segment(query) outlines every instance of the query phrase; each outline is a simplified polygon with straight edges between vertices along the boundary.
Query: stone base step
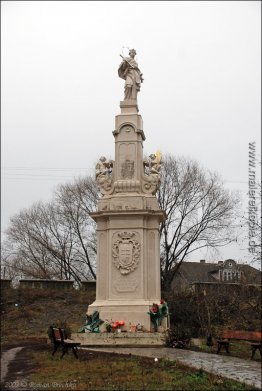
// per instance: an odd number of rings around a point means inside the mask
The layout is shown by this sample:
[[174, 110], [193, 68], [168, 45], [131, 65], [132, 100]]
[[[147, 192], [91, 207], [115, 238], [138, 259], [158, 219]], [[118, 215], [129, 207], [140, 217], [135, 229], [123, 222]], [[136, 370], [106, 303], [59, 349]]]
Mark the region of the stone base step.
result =
[[72, 333], [71, 338], [72, 339], [77, 342], [80, 342], [82, 347], [103, 346], [111, 346], [134, 347], [161, 347], [165, 346], [166, 342], [166, 333], [162, 332], [156, 332], [152, 333], [146, 332], [132, 332], [110, 333], [105, 332], [103, 333]]

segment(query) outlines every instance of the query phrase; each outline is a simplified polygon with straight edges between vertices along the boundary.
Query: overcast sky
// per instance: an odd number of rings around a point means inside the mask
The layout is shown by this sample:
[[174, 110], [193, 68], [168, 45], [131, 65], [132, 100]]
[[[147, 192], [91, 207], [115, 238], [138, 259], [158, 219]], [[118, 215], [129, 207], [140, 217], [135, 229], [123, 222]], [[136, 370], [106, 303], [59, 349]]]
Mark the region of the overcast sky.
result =
[[[117, 70], [121, 60], [119, 55], [134, 47], [137, 52], [137, 60], [145, 79], [138, 98], [139, 109], [143, 119], [146, 138], [144, 145], [144, 153], [151, 153], [157, 150], [179, 156], [183, 155], [197, 160], [205, 167], [220, 174], [228, 188], [239, 190], [244, 200], [243, 209], [247, 208], [246, 194], [248, 190], [248, 143], [256, 140], [257, 158], [260, 159], [261, 99], [261, 1], [187, 1], [183, 2], [147, 1], [93, 1], [1, 1], [2, 136], [2, 232], [8, 227], [9, 218], [38, 200], [49, 201], [57, 185], [89, 172], [101, 154], [114, 159], [114, 139], [113, 135], [115, 115], [120, 112], [119, 103], [123, 98], [123, 80], [118, 77]], [[239, 260], [247, 257], [247, 251], [242, 246], [222, 252], [224, 257]]]

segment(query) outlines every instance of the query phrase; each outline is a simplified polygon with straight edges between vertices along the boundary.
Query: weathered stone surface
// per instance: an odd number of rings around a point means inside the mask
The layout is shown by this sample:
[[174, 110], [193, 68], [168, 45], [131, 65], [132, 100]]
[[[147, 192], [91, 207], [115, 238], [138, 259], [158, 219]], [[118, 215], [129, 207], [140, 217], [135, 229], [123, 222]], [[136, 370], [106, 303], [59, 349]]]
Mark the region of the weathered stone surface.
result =
[[115, 161], [109, 161], [102, 156], [96, 168], [96, 179], [102, 195], [98, 203], [98, 211], [90, 214], [97, 224], [97, 266], [96, 299], [88, 308], [89, 316], [95, 311], [99, 312], [100, 319], [111, 321], [124, 320], [126, 325], [143, 324], [145, 331], [152, 331], [152, 326], [148, 312], [153, 303], [160, 303], [161, 296], [160, 287], [160, 255], [159, 226], [165, 217], [165, 213], [160, 209], [155, 195], [160, 182], [160, 172], [161, 154], [151, 154], [146, 164], [143, 155], [143, 142], [145, 138], [142, 118], [138, 111], [137, 100], [127, 94], [124, 101], [120, 102], [121, 113], [116, 116], [114, 136], [115, 140]]
[[165, 345], [165, 334], [156, 332], [157, 333], [131, 332], [123, 332], [119, 333], [72, 333], [72, 339], [77, 342], [80, 342], [82, 347], [87, 346], [128, 346], [141, 347], [160, 346], [160, 347]]

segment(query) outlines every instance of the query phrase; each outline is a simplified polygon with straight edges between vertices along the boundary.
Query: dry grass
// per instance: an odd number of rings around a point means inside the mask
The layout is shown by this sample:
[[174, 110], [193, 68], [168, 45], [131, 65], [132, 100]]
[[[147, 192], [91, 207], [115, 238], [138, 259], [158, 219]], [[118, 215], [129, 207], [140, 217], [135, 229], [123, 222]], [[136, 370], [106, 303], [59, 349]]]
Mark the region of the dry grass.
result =
[[28, 289], [9, 289], [2, 292], [1, 300], [3, 304], [3, 309], [1, 327], [1, 339], [2, 343], [12, 343], [14, 334], [17, 340], [21, 339], [23, 340], [28, 337], [47, 337], [47, 330], [50, 325], [60, 320], [68, 323], [73, 331], [77, 331], [85, 322], [85, 314], [88, 306], [94, 299], [94, 295], [88, 297], [86, 292], [71, 290], [73, 291], [60, 291]]
[[64, 390], [69, 389], [86, 390], [191, 390], [207, 391], [230, 390], [247, 390], [246, 386], [237, 382], [224, 379], [207, 373], [201, 370], [195, 370], [182, 365], [176, 362], [165, 361], [160, 359], [156, 364], [153, 359], [142, 357], [136, 357], [83, 350], [79, 352], [79, 360], [75, 359], [72, 354], [65, 356], [63, 360], [59, 360], [59, 354], [52, 359], [50, 352], [35, 352], [33, 355], [33, 360], [35, 364], [41, 362], [41, 367], [35, 367], [34, 373], [30, 374], [30, 379], [33, 383], [45, 385], [59, 384], [59, 389]]
[[[28, 289], [24, 290], [6, 290], [2, 296], [3, 308], [1, 331], [1, 338], [3, 349], [21, 345], [21, 340], [26, 348], [20, 353], [21, 373], [25, 373], [25, 362], [27, 366], [26, 377], [34, 389], [65, 390], [155, 390], [204, 390], [212, 391], [235, 390], [250, 390], [245, 385], [208, 374], [200, 370], [194, 370], [177, 363], [161, 360], [156, 363], [151, 358], [125, 356], [121, 355], [81, 350], [79, 360], [75, 359], [71, 352], [60, 361], [58, 352], [52, 360], [51, 353], [52, 349], [47, 344], [47, 330], [50, 324], [59, 320], [67, 322], [73, 331], [77, 331], [80, 326], [84, 325], [86, 311], [88, 304], [94, 301], [94, 296], [88, 296], [87, 292], [75, 291], [65, 292]], [[16, 373], [16, 379], [20, 377], [18, 368], [13, 368], [12, 373]], [[18, 308], [15, 304], [19, 304]]]

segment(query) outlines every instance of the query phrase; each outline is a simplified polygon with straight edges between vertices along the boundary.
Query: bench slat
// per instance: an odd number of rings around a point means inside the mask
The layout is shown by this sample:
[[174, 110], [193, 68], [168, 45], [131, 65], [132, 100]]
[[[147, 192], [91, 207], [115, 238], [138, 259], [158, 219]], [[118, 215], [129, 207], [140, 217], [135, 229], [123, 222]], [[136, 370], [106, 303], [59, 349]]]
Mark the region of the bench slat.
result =
[[63, 358], [64, 354], [67, 353], [69, 348], [71, 348], [73, 353], [76, 358], [78, 358], [77, 353], [77, 348], [82, 344], [78, 342], [76, 342], [68, 338], [66, 338], [66, 334], [64, 329], [60, 328], [55, 328], [52, 326], [50, 326], [53, 338], [54, 350], [52, 354], [52, 356], [54, 355], [60, 345], [62, 348], [62, 353], [61, 358]]
[[261, 341], [262, 339], [262, 333], [258, 331], [241, 331], [235, 330], [237, 331], [231, 330], [224, 330], [223, 334], [223, 338], [230, 339], [248, 340], [251, 341]]

